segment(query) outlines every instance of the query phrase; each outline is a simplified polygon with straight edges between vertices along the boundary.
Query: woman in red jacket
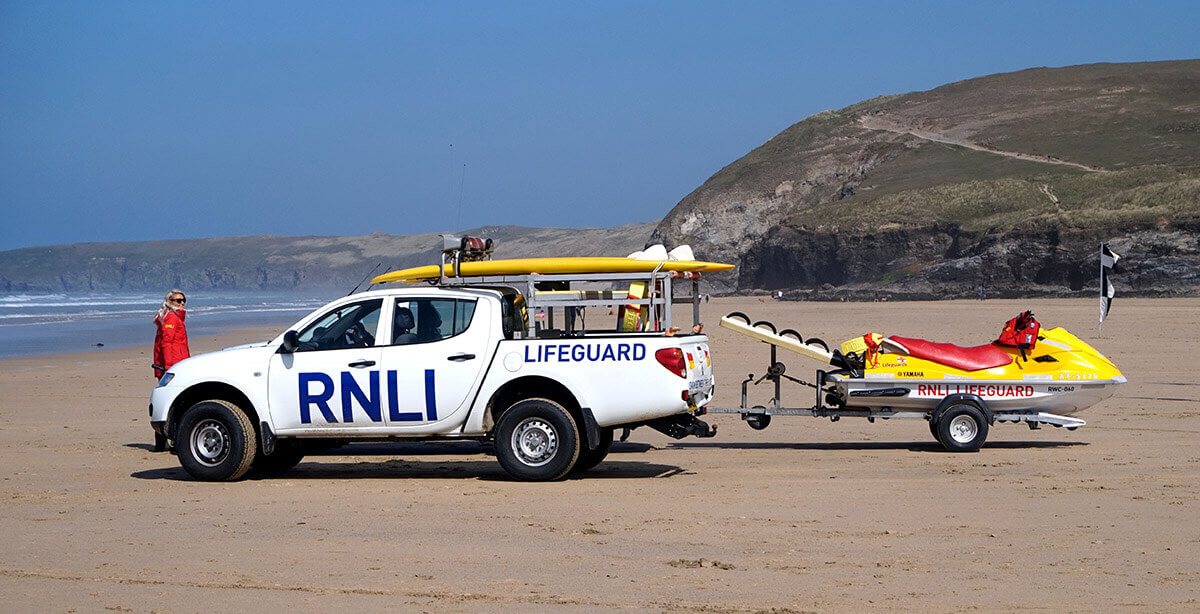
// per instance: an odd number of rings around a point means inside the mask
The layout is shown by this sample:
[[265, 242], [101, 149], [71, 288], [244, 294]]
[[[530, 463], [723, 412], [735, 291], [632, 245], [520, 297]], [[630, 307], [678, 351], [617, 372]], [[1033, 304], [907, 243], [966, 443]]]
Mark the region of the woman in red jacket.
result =
[[190, 356], [187, 334], [184, 321], [186, 314], [186, 296], [181, 290], [174, 289], [166, 294], [164, 301], [154, 320], [157, 327], [153, 356], [153, 367], [156, 378], [161, 378], [165, 371], [178, 362]]

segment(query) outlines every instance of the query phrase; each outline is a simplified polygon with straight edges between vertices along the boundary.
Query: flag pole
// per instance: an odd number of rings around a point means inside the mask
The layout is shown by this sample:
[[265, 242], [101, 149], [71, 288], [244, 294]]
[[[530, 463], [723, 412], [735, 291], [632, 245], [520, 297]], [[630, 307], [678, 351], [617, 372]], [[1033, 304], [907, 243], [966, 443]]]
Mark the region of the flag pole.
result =
[[1098, 328], [1098, 338], [1102, 338], [1102, 330], [1104, 314], [1104, 300], [1106, 293], [1104, 274], [1103, 256], [1104, 244], [1102, 241], [1098, 260], [1099, 262], [1100, 308]]

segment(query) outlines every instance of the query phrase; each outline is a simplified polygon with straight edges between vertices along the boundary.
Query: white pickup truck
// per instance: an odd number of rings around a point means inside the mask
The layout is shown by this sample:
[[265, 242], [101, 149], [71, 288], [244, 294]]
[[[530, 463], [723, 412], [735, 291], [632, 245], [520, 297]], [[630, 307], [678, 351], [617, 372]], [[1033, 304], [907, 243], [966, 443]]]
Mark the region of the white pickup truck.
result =
[[[151, 394], [150, 414], [158, 448], [173, 444], [183, 468], [197, 480], [236, 480], [252, 469], [281, 472], [298, 464], [306, 452], [356, 441], [409, 439], [493, 441], [499, 464], [518, 480], [553, 480], [594, 467], [608, 454], [616, 428], [652, 427], [679, 439], [688, 435], [711, 436], [714, 432], [699, 419], [713, 392], [713, 372], [707, 337], [702, 334], [673, 334], [669, 326], [671, 275], [657, 271], [640, 276], [669, 289], [655, 298], [629, 299], [624, 291], [608, 293], [622, 303], [657, 314], [643, 330], [621, 333], [619, 324], [601, 332], [573, 326], [597, 293], [561, 291], [570, 283], [556, 276], [527, 276], [502, 280], [453, 280], [459, 283], [401, 287], [352, 294], [318, 309], [272, 340], [196, 356], [172, 366]], [[559, 307], [538, 307], [538, 288], [555, 288], [543, 293]], [[561, 328], [552, 327], [554, 311], [562, 312]]]

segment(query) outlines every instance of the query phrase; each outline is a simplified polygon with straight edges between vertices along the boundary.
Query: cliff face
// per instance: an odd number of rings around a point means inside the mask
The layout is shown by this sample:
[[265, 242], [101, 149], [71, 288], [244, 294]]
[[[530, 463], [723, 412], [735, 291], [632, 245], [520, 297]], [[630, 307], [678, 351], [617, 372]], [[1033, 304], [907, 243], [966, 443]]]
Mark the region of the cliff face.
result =
[[[824, 300], [889, 298], [918, 300], [973, 297], [981, 283], [991, 297], [1066, 296], [1090, 296], [1098, 293], [1098, 244], [1092, 231], [1064, 231], [1058, 228], [1030, 229], [995, 234], [966, 232], [954, 224], [937, 224], [923, 227], [884, 229], [872, 234], [848, 237], [826, 232], [816, 233], [784, 225], [773, 229], [743, 257], [738, 290], [784, 290], [787, 297]], [[1194, 295], [1200, 288], [1200, 221], [1192, 220], [1123, 233], [1112, 231], [1109, 247], [1122, 256], [1116, 277], [1124, 294], [1151, 296]]]
[[1121, 292], [1161, 295], [1200, 293], [1200, 259], [1195, 238], [1200, 215], [1200, 60], [1029, 70], [954, 83], [930, 91], [880, 98], [805, 119], [720, 171], [684, 199], [658, 225], [649, 242], [690, 243], [701, 258], [740, 263], [737, 270], [711, 279], [722, 291], [783, 290], [798, 296], [936, 298], [972, 295], [981, 282], [992, 295], [1067, 295], [1096, 289], [1098, 245], [1105, 241], [1127, 258], [1117, 282]]
[[[393, 235], [379, 233], [354, 237], [241, 237], [143, 242], [78, 244], [0, 251], [0, 292], [95, 292], [161, 290], [165, 287], [232, 290], [284, 290], [318, 288], [350, 288], [372, 272], [437, 263], [441, 240], [438, 234]], [[508, 258], [556, 255], [625, 255], [642, 248], [653, 224], [639, 224], [606, 229], [559, 229], [504, 226], [473, 229], [461, 233], [492, 238], [497, 242], [496, 257]]]

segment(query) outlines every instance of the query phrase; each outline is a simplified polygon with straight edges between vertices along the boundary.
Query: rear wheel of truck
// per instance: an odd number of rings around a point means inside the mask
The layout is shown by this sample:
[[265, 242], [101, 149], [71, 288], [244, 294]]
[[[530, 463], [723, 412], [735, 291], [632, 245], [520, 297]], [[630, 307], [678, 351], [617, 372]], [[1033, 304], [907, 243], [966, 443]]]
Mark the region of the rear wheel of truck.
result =
[[973, 405], [964, 403], [950, 406], [943, 412], [938, 421], [937, 429], [940, 442], [949, 450], [959, 452], [973, 452], [978, 450], [985, 442], [988, 432], [988, 424], [983, 412]]
[[593, 468], [605, 459], [611, 449], [614, 439], [614, 428], [599, 427], [599, 444], [595, 450], [588, 450], [582, 439], [578, 458], [572, 470], [573, 473], [581, 473]]
[[184, 469], [196, 479], [207, 481], [227, 481], [239, 479], [249, 470], [255, 458], [257, 445], [253, 425], [242, 409], [231, 403], [223, 400], [207, 400], [195, 404], [185, 412], [180, 422], [176, 439], [176, 452]]
[[495, 442], [497, 458], [502, 467], [514, 478], [524, 481], [549, 481], [561, 479], [574, 467], [580, 452], [579, 430], [574, 419], [561, 405], [547, 399], [536, 398], [524, 400], [515, 404], [502, 414], [497, 424]]

